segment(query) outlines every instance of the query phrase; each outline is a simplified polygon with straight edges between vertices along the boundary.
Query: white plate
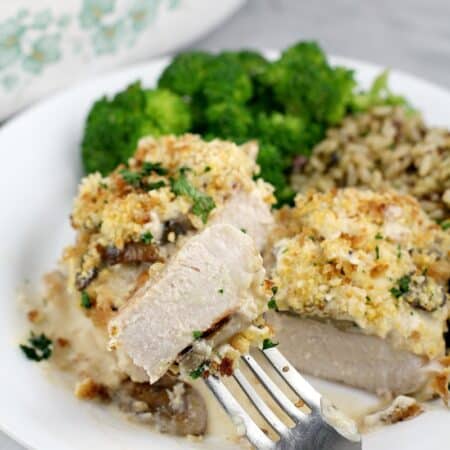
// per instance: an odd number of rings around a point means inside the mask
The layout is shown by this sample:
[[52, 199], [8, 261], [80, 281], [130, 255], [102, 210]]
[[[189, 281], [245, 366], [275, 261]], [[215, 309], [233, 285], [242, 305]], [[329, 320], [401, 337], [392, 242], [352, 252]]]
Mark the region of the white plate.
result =
[[[140, 77], [147, 86], [153, 84], [167, 60], [161, 59], [81, 84], [28, 110], [0, 130], [0, 143], [2, 168], [0, 179], [1, 230], [0, 253], [2, 260], [0, 275], [0, 425], [2, 429], [27, 446], [40, 450], [72, 450], [76, 449], [119, 450], [202, 448], [206, 449], [233, 448], [233, 443], [210, 438], [200, 444], [157, 434], [145, 428], [134, 425], [92, 403], [77, 401], [70, 391], [44, 374], [39, 365], [26, 361], [17, 346], [28, 326], [16, 305], [16, 288], [26, 279], [36, 283], [43, 272], [54, 267], [61, 250], [73, 237], [69, 226], [68, 215], [81, 173], [79, 145], [85, 116], [94, 99], [105, 93], [113, 93]], [[423, 450], [425, 440], [427, 450], [448, 448], [448, 435], [449, 413], [438, 405], [433, 410], [412, 421], [385, 428], [365, 437], [364, 450], [401, 448], [411, 450]], [[405, 94], [421, 110], [431, 124], [450, 125], [450, 93], [425, 81], [393, 71], [390, 83], [395, 91]], [[344, 409], [371, 402], [370, 395], [330, 383], [314, 380], [315, 384]], [[381, 68], [364, 63], [337, 58], [333, 62], [353, 67], [361, 84], [366, 87]]]

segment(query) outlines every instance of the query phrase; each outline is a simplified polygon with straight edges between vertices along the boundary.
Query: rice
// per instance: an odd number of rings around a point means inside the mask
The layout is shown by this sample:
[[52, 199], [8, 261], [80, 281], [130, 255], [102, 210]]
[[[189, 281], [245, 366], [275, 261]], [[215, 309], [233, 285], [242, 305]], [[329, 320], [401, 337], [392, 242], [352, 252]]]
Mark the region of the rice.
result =
[[291, 182], [295, 190], [303, 193], [312, 189], [325, 192], [334, 187], [365, 187], [377, 191], [393, 188], [402, 193], [413, 195], [432, 219], [440, 221], [450, 217], [450, 131], [445, 129], [427, 127], [418, 113], [413, 113], [401, 107], [382, 106], [374, 108], [368, 112], [346, 117], [340, 126], [328, 130], [326, 138], [314, 148], [311, 158], [293, 174]]

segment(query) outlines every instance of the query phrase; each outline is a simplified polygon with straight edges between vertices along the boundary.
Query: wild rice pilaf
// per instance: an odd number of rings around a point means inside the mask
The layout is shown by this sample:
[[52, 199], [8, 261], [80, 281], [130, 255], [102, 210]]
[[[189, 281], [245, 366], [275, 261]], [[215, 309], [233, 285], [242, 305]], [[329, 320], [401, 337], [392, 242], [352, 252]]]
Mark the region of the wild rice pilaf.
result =
[[306, 164], [299, 163], [300, 171], [293, 175], [292, 182], [295, 189], [303, 193], [310, 189], [315, 189], [325, 192], [334, 187], [345, 187], [350, 186], [367, 187], [376, 191], [392, 187], [402, 193], [407, 193], [416, 197], [432, 219], [443, 220], [450, 217], [450, 132], [444, 129], [430, 128], [425, 125], [420, 115], [399, 107], [384, 107], [377, 107], [366, 113], [354, 116], [348, 116], [339, 127], [328, 130], [326, 139], [316, 146], [312, 156]]

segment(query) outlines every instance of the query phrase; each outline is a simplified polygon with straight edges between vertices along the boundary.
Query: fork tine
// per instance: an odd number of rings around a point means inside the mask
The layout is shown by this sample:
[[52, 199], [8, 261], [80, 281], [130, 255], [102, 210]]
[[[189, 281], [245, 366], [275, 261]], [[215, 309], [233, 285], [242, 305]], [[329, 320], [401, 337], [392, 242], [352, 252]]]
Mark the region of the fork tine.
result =
[[250, 400], [261, 415], [280, 436], [286, 435], [289, 430], [288, 428], [273, 412], [262, 399], [241, 371], [237, 369], [234, 371], [233, 375], [237, 382]]
[[271, 348], [262, 351], [266, 358], [295, 393], [300, 396], [305, 403], [310, 407], [313, 413], [320, 413], [321, 396], [303, 377], [276, 348]]
[[231, 394], [228, 389], [217, 377], [210, 375], [205, 380], [205, 382], [216, 398], [228, 414], [238, 429], [242, 424], [245, 428], [245, 434], [250, 443], [258, 449], [265, 450], [271, 450], [275, 449], [275, 443], [265, 435], [263, 431], [259, 428]]
[[294, 421], [299, 422], [305, 420], [306, 414], [299, 410], [263, 370], [253, 357], [247, 354], [242, 356], [242, 357], [251, 370], [273, 398], [278, 404]]

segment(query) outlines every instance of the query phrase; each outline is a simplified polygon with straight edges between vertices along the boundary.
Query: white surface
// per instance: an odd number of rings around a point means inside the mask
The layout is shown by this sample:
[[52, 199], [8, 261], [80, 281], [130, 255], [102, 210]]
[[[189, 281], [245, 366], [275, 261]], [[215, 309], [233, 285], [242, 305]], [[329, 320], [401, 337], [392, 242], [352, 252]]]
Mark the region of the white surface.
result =
[[229, 0], [216, 2], [213, 9], [209, 0], [19, 0], [9, 1], [0, 1], [0, 120], [47, 94], [60, 88], [107, 70], [173, 51], [204, 35], [226, 19], [243, 4], [245, 0]]
[[[213, 449], [230, 448], [230, 443], [219, 443], [210, 438], [199, 444], [156, 434], [145, 428], [132, 425], [92, 403], [78, 401], [58, 381], [54, 374], [45, 375], [40, 366], [27, 361], [16, 347], [28, 327], [16, 305], [16, 288], [26, 279], [36, 281], [44, 271], [53, 268], [63, 245], [69, 242], [72, 236], [69, 226], [68, 215], [80, 176], [79, 145], [85, 115], [93, 100], [105, 92], [113, 93], [137, 78], [142, 78], [147, 85], [154, 82], [165, 61], [160, 61], [138, 66], [82, 84], [25, 112], [0, 130], [3, 170], [0, 179], [0, 202], [2, 209], [0, 252], [3, 262], [0, 274], [0, 352], [2, 359], [0, 366], [0, 426], [22, 443], [39, 450], [67, 450], [84, 449], [133, 450], [194, 448]], [[448, 446], [448, 435], [442, 431], [448, 429], [449, 413], [438, 408], [412, 421], [385, 428], [379, 432], [365, 436], [364, 450], [395, 449], [422, 450], [425, 438], [427, 450], [440, 450]], [[393, 89], [408, 96], [431, 123], [446, 125], [450, 120], [450, 93], [413, 77], [394, 72], [391, 79]], [[331, 383], [317, 382], [317, 386], [344, 409], [354, 409], [359, 402], [368, 402], [369, 396]], [[367, 86], [379, 69], [373, 66], [348, 60], [335, 59], [334, 61], [354, 67], [362, 84]]]

